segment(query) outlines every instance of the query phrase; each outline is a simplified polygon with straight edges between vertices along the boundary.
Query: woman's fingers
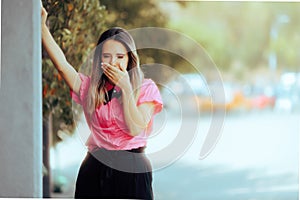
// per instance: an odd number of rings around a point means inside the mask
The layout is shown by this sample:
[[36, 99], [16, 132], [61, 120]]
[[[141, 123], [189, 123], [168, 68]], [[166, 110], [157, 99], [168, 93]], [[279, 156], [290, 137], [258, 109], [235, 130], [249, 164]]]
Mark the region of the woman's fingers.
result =
[[118, 84], [118, 80], [119, 82], [127, 73], [128, 72], [124, 73], [122, 70], [120, 66], [113, 66], [108, 63], [101, 63], [101, 68], [102, 68], [104, 73], [114, 84]]
[[122, 68], [120, 63], [116, 63], [116, 65], [115, 65], [120, 71], [124, 72], [123, 68]]
[[116, 73], [114, 69], [115, 68], [106, 63], [101, 63], [101, 68], [103, 69], [103, 73], [113, 82], [115, 83], [117, 76], [116, 78]]
[[112, 73], [118, 75], [116, 74], [120, 74], [121, 70], [117, 67], [111, 65], [107, 63], [102, 63], [101, 66], [103, 70], [107, 71], [112, 72]]

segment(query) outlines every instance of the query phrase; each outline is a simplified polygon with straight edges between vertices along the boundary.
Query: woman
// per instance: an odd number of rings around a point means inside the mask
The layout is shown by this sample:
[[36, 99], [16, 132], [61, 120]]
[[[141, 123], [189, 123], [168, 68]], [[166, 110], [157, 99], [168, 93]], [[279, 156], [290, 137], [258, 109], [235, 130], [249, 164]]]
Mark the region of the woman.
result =
[[134, 41], [128, 32], [120, 28], [113, 28], [106, 31], [100, 36], [94, 55], [93, 62], [93, 67], [91, 76], [87, 76], [77, 72], [67, 61], [62, 51], [54, 40], [46, 25], [47, 11], [42, 7], [42, 43], [54, 65], [66, 82], [70, 88], [72, 97], [75, 102], [82, 105], [87, 122], [92, 133], [87, 141], [88, 151], [87, 155], [80, 168], [76, 183], [75, 198], [116, 198], [153, 199], [152, 186], [152, 177], [151, 166], [143, 152], [146, 145], [147, 138], [151, 131], [153, 118], [155, 114], [161, 111], [162, 107], [162, 101], [157, 87], [153, 81], [149, 79], [144, 79], [143, 74], [139, 66], [139, 61]]

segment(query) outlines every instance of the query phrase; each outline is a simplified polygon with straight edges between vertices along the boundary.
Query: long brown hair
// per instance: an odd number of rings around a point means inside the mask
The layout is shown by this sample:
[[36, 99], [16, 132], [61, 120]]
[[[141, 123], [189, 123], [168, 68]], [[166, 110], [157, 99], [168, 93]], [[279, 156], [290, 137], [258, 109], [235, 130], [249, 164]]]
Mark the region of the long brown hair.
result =
[[131, 35], [127, 31], [123, 29], [118, 27], [114, 27], [102, 33], [97, 43], [97, 46], [94, 53], [92, 69], [91, 80], [87, 100], [88, 113], [91, 116], [95, 109], [102, 104], [105, 103], [105, 95], [107, 94], [107, 90], [105, 84], [109, 79], [105, 76], [101, 67], [101, 58], [103, 45], [106, 40], [114, 40], [119, 42], [123, 44], [127, 50], [129, 59], [127, 67], [127, 70], [129, 74], [131, 84], [134, 92], [134, 97], [136, 101], [139, 94], [139, 89], [142, 83], [144, 76], [142, 70], [140, 69], [139, 58], [136, 49], [135, 43]]

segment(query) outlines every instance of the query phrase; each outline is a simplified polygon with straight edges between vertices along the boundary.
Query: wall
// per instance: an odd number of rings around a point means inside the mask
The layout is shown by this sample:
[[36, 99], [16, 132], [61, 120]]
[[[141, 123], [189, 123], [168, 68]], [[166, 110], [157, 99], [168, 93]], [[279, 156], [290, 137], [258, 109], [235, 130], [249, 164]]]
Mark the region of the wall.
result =
[[2, 16], [1, 20], [2, 26], [1, 65], [0, 104], [0, 197], [42, 197], [42, 112], [41, 81], [41, 47], [40, 24], [40, 0], [2, 0]]

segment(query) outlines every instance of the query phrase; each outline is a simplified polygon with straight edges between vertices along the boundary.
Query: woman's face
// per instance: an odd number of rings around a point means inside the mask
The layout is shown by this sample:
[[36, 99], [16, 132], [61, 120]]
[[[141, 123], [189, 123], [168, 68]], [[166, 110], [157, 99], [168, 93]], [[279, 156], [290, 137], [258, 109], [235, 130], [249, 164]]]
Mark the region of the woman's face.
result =
[[119, 66], [124, 70], [128, 69], [127, 68], [129, 59], [127, 51], [124, 45], [121, 43], [117, 41], [113, 40], [109, 40], [105, 41], [102, 48], [102, 52], [101, 59], [103, 63], [108, 63], [114, 66]]

